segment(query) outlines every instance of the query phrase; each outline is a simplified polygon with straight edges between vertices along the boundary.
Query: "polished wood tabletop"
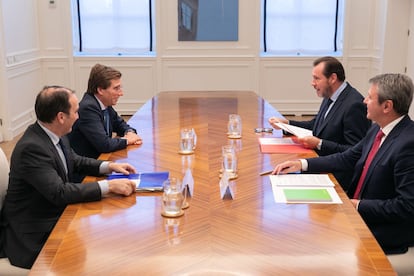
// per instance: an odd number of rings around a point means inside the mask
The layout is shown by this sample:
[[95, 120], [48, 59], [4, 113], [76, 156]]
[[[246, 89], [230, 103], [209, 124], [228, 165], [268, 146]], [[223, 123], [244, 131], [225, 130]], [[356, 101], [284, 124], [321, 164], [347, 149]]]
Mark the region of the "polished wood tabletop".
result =
[[[393, 269], [373, 236], [338, 184], [335, 188], [344, 204], [287, 204], [275, 202], [269, 177], [259, 175], [264, 171], [271, 169], [279, 162], [294, 158], [311, 156], [300, 154], [262, 154], [259, 147], [258, 138], [270, 134], [255, 134], [254, 127], [269, 127], [267, 120], [270, 116], [281, 116], [270, 104], [252, 92], [163, 92], [148, 101], [129, 121], [143, 139], [143, 144], [109, 154], [104, 154], [99, 158], [122, 162], [131, 162], [139, 172], [169, 171], [171, 176], [182, 178], [187, 168], [191, 169], [194, 180], [194, 191], [184, 215], [178, 218], [161, 217], [162, 193], [136, 193], [128, 197], [112, 196], [97, 202], [68, 205], [32, 268], [30, 275], [395, 275]], [[220, 197], [219, 178], [221, 163], [221, 147], [232, 142], [238, 149], [238, 177], [232, 184], [235, 192], [233, 200], [230, 196]], [[178, 154], [180, 129], [185, 127], [193, 127], [197, 134], [197, 146], [193, 155], [182, 155]], [[241, 115], [243, 130], [241, 139], [227, 139], [227, 119], [232, 112]]]

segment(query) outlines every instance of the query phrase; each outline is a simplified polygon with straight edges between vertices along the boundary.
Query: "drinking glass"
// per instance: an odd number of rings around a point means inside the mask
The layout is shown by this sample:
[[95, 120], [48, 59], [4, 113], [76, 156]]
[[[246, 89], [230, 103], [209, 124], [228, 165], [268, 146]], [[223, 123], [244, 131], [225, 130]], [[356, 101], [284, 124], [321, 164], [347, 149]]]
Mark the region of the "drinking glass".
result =
[[222, 147], [222, 154], [223, 164], [222, 169], [223, 167], [223, 173], [226, 171], [230, 179], [237, 177], [237, 157], [235, 148], [231, 145], [226, 145]]
[[193, 135], [193, 150], [195, 150], [197, 143], [197, 136], [194, 128], [192, 128], [191, 131]]
[[182, 208], [184, 200], [184, 196], [183, 192], [184, 186], [180, 180], [174, 177], [172, 177], [163, 182], [164, 191], [163, 192], [163, 206], [162, 215], [168, 217], [177, 217], [183, 214]]
[[231, 138], [241, 138], [242, 130], [242, 124], [241, 117], [237, 114], [231, 114], [229, 115], [228, 128], [228, 137]]
[[192, 129], [182, 128], [180, 134], [180, 153], [185, 154], [189, 154], [193, 153], [194, 149], [194, 132]]

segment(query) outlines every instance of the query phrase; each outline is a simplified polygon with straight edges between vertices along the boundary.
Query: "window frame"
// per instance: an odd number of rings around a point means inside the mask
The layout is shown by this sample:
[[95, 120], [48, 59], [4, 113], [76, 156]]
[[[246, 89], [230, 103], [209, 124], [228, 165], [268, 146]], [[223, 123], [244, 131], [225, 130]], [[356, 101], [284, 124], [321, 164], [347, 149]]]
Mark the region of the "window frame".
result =
[[[304, 57], [311, 56], [337, 56], [339, 57], [343, 55], [344, 47], [344, 28], [345, 0], [336, 0], [335, 21], [335, 25], [334, 29], [332, 51], [328, 51], [306, 50], [302, 51], [298, 50], [298, 46], [296, 49], [291, 48], [291, 50], [285, 51], [269, 49], [268, 44], [267, 31], [268, 33], [268, 22], [269, 18], [267, 11], [267, 6], [268, 2], [274, 0], [262, 0], [261, 26], [260, 49], [261, 56], [284, 57], [289, 57], [300, 56]], [[306, 1], [311, 1], [309, 0], [303, 0]]]
[[148, 8], [149, 6], [148, 16], [149, 24], [149, 31], [148, 46], [145, 50], [136, 48], [132, 48], [128, 49], [124, 47], [113, 47], [112, 49], [102, 50], [98, 49], [92, 50], [85, 50], [83, 45], [82, 36], [82, 28], [81, 13], [79, 3], [80, 0], [71, 0], [72, 20], [72, 51], [74, 56], [140, 56], [155, 56], [155, 31], [154, 12], [155, 0], [145, 0], [149, 2]]

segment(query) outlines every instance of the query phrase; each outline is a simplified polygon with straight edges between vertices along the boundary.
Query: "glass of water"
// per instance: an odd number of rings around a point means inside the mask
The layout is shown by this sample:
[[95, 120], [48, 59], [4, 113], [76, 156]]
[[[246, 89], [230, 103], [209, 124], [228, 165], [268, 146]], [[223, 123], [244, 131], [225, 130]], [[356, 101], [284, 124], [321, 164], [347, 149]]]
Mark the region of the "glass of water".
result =
[[231, 114], [229, 115], [228, 128], [228, 137], [231, 138], [241, 138], [242, 132], [242, 123], [240, 115], [236, 114]]
[[184, 189], [185, 185], [178, 179], [174, 177], [172, 177], [163, 182], [163, 197], [162, 215], [168, 217], [176, 217], [180, 216], [184, 214], [182, 208], [184, 200]]
[[226, 145], [222, 147], [222, 154], [223, 164], [222, 168], [223, 170], [223, 174], [225, 171], [228, 175], [230, 179], [236, 178], [237, 176], [237, 157], [235, 147], [231, 145]]
[[194, 133], [195, 133], [192, 129], [183, 128], [180, 132], [180, 142], [179, 146], [180, 148], [179, 152], [182, 154], [190, 154], [194, 152], [194, 146], [195, 148], [194, 141]]

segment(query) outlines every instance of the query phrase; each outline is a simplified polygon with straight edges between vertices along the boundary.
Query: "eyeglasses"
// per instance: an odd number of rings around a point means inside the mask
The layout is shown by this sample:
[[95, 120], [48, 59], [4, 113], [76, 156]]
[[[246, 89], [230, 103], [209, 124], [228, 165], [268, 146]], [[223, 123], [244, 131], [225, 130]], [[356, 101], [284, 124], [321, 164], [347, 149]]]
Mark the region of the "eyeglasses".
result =
[[255, 133], [264, 133], [262, 132], [267, 133], [271, 133], [273, 132], [273, 128], [255, 128]]

